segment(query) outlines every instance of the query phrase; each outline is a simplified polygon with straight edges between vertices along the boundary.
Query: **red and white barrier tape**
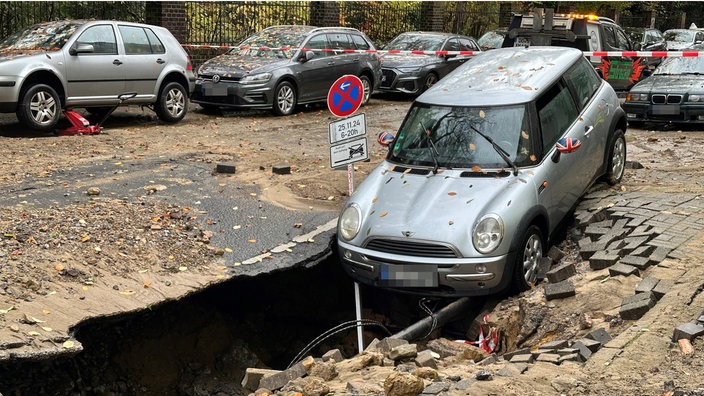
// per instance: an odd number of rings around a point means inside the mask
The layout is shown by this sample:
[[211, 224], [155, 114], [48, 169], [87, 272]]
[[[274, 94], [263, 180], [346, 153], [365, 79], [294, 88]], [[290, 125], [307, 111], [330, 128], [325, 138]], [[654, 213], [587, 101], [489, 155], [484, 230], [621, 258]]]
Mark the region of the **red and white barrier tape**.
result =
[[[704, 56], [704, 51], [583, 51], [584, 56], [629, 57], [693, 57]], [[304, 51], [326, 52], [361, 53], [398, 54], [429, 55], [475, 55], [480, 53], [480, 51], [435, 51], [413, 50], [378, 50], [374, 49], [366, 50], [359, 50], [347, 49], [343, 50], [327, 49], [320, 49], [300, 48]], [[184, 48], [224, 49], [240, 48], [244, 50], [253, 49], [263, 51], [290, 51], [297, 50], [297, 48], [288, 47], [276, 48], [265, 47], [233, 46], [204, 45], [188, 44], [183, 44]]]

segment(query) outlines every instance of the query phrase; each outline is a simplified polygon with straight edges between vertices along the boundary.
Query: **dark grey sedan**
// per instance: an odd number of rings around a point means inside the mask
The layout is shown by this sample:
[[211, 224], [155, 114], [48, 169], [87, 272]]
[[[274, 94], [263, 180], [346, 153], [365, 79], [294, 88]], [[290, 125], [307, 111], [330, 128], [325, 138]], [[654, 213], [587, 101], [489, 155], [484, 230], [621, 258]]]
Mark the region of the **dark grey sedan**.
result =
[[425, 91], [446, 75], [468, 60], [473, 55], [463, 54], [442, 54], [446, 51], [451, 52], [464, 51], [479, 52], [480, 48], [476, 41], [470, 37], [453, 34], [434, 32], [407, 32], [399, 35], [382, 48], [387, 51], [382, 57], [382, 68], [383, 78], [378, 91], [385, 92], [399, 92], [417, 95]]

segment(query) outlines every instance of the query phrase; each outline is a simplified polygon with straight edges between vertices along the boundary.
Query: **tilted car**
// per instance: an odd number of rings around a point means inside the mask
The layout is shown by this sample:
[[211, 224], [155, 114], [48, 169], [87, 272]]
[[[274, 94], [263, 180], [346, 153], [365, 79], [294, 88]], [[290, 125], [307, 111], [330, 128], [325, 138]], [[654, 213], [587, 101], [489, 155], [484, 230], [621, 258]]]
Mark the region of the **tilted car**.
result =
[[120, 103], [119, 94], [134, 93], [124, 104], [150, 105], [162, 121], [179, 122], [187, 113], [189, 97], [194, 87], [195, 78], [189, 57], [174, 36], [165, 28], [144, 24], [114, 21], [63, 20], [32, 25], [11, 35], [0, 42], [0, 112], [7, 113], [15, 112], [20, 122], [29, 128], [46, 131], [53, 129], [60, 118], [62, 108], [82, 107], [94, 112], [103, 112]]
[[[633, 49], [637, 51], [667, 51], [667, 43], [663, 34], [659, 29], [653, 28], [627, 28], [625, 29], [630, 41], [633, 45]], [[662, 60], [662, 57], [648, 57], [647, 61], [651, 72]]]
[[666, 46], [667, 50], [671, 51], [704, 50], [704, 31], [696, 29], [668, 29], [663, 34], [666, 41]]
[[379, 55], [370, 50], [376, 49], [370, 39], [357, 29], [340, 27], [319, 28], [310, 26], [291, 25], [269, 27], [251, 36], [224, 54], [209, 60], [198, 68], [196, 86], [192, 101], [206, 108], [228, 107], [235, 108], [272, 109], [276, 115], [291, 115], [295, 110], [297, 105], [325, 101], [331, 86], [342, 75], [355, 75], [361, 79], [365, 91], [362, 105], [367, 103], [371, 94], [381, 79], [381, 73]]
[[494, 29], [486, 32], [476, 40], [482, 51], [493, 49], [501, 48], [508, 32], [506, 29]]
[[704, 123], [704, 57], [671, 57], [665, 59], [655, 70], [653, 74], [631, 88], [622, 106], [627, 114], [629, 124], [633, 126], [642, 126], [646, 121], [658, 123]]
[[[365, 178], [345, 204], [338, 221], [338, 248], [343, 267], [352, 278], [363, 284], [423, 295], [451, 296], [492, 294], [509, 287], [517, 291], [526, 290], [536, 282], [538, 266], [556, 228], [571, 213], [581, 197], [599, 177], [615, 185], [624, 175], [626, 156], [626, 119], [614, 89], [602, 79], [578, 49], [552, 47], [516, 47], [497, 49], [481, 53], [447, 76], [414, 101], [389, 148], [387, 158]], [[378, 141], [386, 141], [386, 133]]]
[[426, 51], [430, 52], [445, 51], [465, 51], [480, 52], [479, 46], [473, 38], [454, 34], [434, 32], [407, 32], [399, 35], [382, 48], [386, 52], [382, 55], [381, 64], [383, 76], [379, 89], [380, 92], [400, 92], [410, 94], [420, 94], [467, 60], [472, 55], [466, 54], [454, 54], [414, 53], [410, 51]]

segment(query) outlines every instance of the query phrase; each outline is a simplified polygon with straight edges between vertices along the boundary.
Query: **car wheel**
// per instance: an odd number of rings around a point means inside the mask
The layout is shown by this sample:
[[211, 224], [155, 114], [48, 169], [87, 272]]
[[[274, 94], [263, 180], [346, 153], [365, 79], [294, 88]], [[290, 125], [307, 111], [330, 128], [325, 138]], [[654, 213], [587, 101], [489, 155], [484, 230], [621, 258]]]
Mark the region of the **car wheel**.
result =
[[297, 95], [294, 86], [289, 82], [285, 81], [276, 86], [274, 93], [274, 97], [273, 110], [276, 115], [282, 116], [289, 115], [293, 113], [297, 104]]
[[43, 131], [48, 131], [53, 129], [60, 118], [61, 102], [58, 94], [51, 86], [43, 84], [36, 84], [24, 90], [20, 98], [16, 114], [20, 123], [34, 130]]
[[426, 91], [436, 83], [440, 80], [438, 77], [435, 73], [431, 72], [429, 73], [428, 73], [424, 80], [423, 86], [421, 92], [421, 93]]
[[370, 79], [365, 75], [363, 75], [359, 77], [361, 81], [362, 85], [364, 91], [361, 106], [362, 106], [366, 105], [370, 99], [372, 91], [372, 85]]
[[540, 230], [536, 225], [532, 225], [524, 232], [515, 261], [513, 271], [513, 290], [518, 293], [529, 289], [536, 283], [540, 262], [543, 256], [543, 238]]
[[155, 106], [155, 111], [157, 115], [162, 121], [172, 123], [178, 122], [184, 118], [188, 110], [188, 95], [186, 89], [180, 84], [176, 82], [170, 82], [163, 86], [161, 90]]
[[615, 130], [609, 146], [609, 153], [607, 161], [607, 168], [605, 176], [606, 181], [611, 185], [619, 184], [624, 174], [626, 162], [626, 143], [624, 133], [620, 130]]

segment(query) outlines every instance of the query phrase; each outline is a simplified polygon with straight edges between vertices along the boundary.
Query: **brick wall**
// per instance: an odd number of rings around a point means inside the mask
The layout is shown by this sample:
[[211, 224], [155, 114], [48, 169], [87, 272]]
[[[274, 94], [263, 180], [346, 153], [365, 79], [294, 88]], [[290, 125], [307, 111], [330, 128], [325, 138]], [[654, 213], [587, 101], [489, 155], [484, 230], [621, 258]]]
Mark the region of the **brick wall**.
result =
[[148, 1], [146, 4], [146, 23], [161, 26], [166, 28], [182, 43], [186, 42], [188, 35], [188, 27], [185, 3], [180, 1]]

